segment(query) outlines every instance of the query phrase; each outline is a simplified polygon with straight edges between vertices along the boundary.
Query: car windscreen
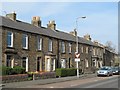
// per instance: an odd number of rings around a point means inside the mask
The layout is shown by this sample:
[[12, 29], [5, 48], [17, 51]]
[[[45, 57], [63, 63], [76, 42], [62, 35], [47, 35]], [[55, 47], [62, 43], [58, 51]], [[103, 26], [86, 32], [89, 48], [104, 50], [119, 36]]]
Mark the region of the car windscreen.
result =
[[99, 70], [109, 70], [109, 68], [102, 68]]

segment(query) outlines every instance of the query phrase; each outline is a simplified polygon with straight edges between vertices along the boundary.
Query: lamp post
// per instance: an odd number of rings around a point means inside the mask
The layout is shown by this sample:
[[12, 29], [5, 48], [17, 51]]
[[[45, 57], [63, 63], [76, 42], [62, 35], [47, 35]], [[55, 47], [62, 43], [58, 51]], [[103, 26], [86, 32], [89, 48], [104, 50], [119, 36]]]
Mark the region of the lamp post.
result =
[[[87, 17], [83, 16], [81, 17], [76, 18], [76, 30], [75, 28], [76, 32], [76, 54], [80, 54], [78, 52], [78, 38], [77, 33], [78, 25], [78, 21], [80, 18], [85, 19]], [[79, 60], [76, 60], [77, 73], [77, 77], [79, 78], [79, 65], [78, 64]], [[77, 58], [78, 58], [78, 57], [77, 56]], [[79, 56], [79, 58], [80, 58], [80, 57]]]

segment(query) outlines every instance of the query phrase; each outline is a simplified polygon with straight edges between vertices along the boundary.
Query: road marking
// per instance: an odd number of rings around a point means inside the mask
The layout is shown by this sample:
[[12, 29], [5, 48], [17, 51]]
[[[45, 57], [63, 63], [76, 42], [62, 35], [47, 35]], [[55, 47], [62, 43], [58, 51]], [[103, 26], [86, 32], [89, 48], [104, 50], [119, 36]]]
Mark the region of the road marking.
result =
[[79, 84], [75, 84], [73, 85], [69, 85], [72, 87], [73, 86], [77, 86]]
[[97, 81], [99, 80], [95, 80], [93, 81]]
[[54, 88], [52, 85], [50, 88]]

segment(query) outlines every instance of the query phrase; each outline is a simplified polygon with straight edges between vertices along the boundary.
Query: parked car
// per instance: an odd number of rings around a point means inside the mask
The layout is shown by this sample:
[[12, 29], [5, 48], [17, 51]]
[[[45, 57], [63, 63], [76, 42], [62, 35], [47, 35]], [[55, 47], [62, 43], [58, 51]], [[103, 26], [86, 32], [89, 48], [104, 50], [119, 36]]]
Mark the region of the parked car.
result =
[[113, 67], [112, 70], [114, 75], [120, 75], [120, 67]]
[[100, 68], [97, 72], [97, 76], [112, 76], [113, 74], [112, 68], [108, 66], [104, 66]]

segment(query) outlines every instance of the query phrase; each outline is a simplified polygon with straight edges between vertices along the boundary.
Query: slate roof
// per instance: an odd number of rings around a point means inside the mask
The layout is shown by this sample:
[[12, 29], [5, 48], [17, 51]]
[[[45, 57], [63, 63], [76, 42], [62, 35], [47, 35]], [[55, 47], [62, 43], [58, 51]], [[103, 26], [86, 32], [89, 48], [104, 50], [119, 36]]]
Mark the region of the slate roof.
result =
[[[12, 28], [23, 31], [27, 32], [34, 33], [47, 36], [63, 40], [72, 41], [76, 42], [76, 37], [72, 35], [71, 34], [56, 30], [51, 30], [47, 28], [39, 27], [35, 26], [31, 24], [16, 20], [17, 21], [14, 21], [6, 17], [0, 16], [0, 21], [2, 20], [2, 23], [0, 22], [0, 26], [2, 26]], [[87, 45], [97, 46], [97, 45], [93, 43], [94, 42], [85, 39], [81, 37], [79, 37], [78, 42], [80, 43], [89, 44]]]

